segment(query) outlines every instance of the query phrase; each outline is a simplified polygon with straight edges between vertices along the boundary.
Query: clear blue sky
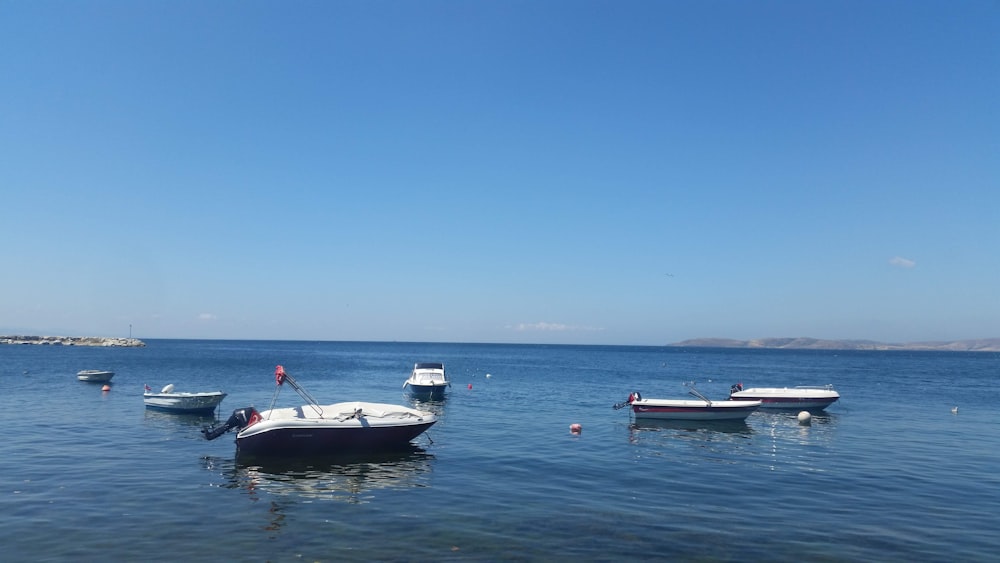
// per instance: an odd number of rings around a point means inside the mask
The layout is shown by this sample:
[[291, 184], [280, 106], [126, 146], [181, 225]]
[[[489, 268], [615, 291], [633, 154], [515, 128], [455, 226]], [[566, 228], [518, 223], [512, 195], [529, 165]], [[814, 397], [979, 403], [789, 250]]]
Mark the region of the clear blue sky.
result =
[[618, 344], [661, 344], [699, 337], [813, 336], [898, 342], [1000, 337], [1000, 4], [993, 0], [965, 1], [395, 1], [2, 1], [0, 9], [0, 333], [113, 336], [199, 338]]

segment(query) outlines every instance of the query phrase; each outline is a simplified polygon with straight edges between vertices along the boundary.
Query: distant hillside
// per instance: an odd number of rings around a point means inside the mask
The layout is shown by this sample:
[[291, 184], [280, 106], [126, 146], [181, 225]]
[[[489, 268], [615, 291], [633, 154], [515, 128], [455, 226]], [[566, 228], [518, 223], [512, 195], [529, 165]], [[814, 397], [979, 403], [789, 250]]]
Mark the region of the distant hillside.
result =
[[795, 338], [765, 338], [749, 340], [740, 340], [716, 338], [698, 338], [670, 344], [667, 346], [682, 347], [758, 348], [777, 349], [851, 350], [900, 350], [923, 351], [969, 351], [1000, 352], [1000, 338], [936, 342], [888, 343], [864, 340], [827, 340], [804, 337]]

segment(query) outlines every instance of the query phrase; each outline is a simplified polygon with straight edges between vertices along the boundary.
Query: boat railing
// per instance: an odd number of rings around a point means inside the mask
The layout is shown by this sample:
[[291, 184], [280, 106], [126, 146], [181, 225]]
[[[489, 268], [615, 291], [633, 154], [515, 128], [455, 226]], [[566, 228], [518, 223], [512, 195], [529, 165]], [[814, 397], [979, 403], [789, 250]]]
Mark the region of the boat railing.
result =
[[796, 389], [811, 389], [828, 390], [832, 391], [834, 389], [832, 384], [828, 384], [824, 385], [805, 385], [793, 387]]
[[323, 419], [324, 413], [317, 400], [303, 388], [299, 384], [292, 376], [284, 371], [283, 367], [278, 365], [275, 373], [277, 385], [271, 403], [269, 410], [272, 410], [276, 399], [283, 383], [287, 382], [317, 413]]

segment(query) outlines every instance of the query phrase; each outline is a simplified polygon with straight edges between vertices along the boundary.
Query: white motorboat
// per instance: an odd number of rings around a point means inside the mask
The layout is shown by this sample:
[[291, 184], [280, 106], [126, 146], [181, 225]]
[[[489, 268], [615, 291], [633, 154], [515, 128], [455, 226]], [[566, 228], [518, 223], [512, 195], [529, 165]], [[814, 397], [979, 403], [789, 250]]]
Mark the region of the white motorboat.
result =
[[145, 391], [143, 397], [144, 404], [148, 408], [165, 411], [181, 413], [213, 413], [227, 394], [221, 391], [205, 392], [174, 392], [174, 384], [169, 384], [158, 393], [153, 393], [149, 386], [145, 386]]
[[114, 375], [114, 371], [100, 370], [82, 370], [77, 373], [77, 379], [81, 381], [100, 383], [106, 383], [110, 381]]
[[[253, 406], [235, 410], [226, 422], [213, 428], [203, 428], [205, 439], [212, 440], [232, 429], [237, 429], [236, 440], [238, 453], [267, 456], [328, 455], [351, 451], [385, 451], [408, 446], [411, 441], [437, 422], [435, 414], [397, 405], [366, 402], [349, 402], [321, 405], [278, 365], [275, 372], [277, 386], [269, 409], [259, 412]], [[283, 383], [288, 383], [308, 404], [289, 408], [272, 408]]]
[[404, 388], [409, 387], [410, 392], [415, 395], [430, 396], [430, 398], [440, 398], [444, 396], [445, 389], [451, 385], [446, 376], [444, 365], [441, 363], [416, 363], [409, 377], [403, 385]]
[[626, 402], [614, 405], [616, 409], [629, 406], [636, 419], [680, 420], [699, 421], [744, 420], [761, 406], [761, 401], [757, 400], [739, 401], [734, 400], [712, 401], [692, 388], [689, 393], [699, 398], [696, 400], [674, 399], [643, 399], [638, 391], [630, 394]]
[[744, 388], [741, 382], [732, 386], [730, 392], [730, 399], [742, 401], [749, 400], [761, 400], [761, 409], [768, 409], [823, 410], [841, 397], [832, 385], [816, 386], [810, 386], [758, 388]]

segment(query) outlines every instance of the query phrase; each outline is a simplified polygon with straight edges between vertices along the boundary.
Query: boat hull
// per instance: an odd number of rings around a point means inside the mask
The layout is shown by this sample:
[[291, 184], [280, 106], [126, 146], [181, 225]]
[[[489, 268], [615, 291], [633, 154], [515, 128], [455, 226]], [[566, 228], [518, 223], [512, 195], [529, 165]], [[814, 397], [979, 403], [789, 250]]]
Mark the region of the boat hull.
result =
[[381, 451], [407, 447], [411, 441], [433, 425], [434, 421], [418, 424], [377, 428], [334, 428], [317, 426], [313, 428], [276, 428], [248, 435], [238, 435], [236, 440], [239, 453], [258, 456], [264, 455], [273, 456], [331, 455], [344, 452]]
[[761, 406], [761, 401], [716, 401], [709, 403], [701, 401], [654, 399], [641, 399], [631, 403], [632, 410], [636, 419], [674, 420], [691, 420], [696, 421], [719, 420], [744, 420]]
[[114, 372], [101, 370], [84, 370], [77, 373], [77, 379], [81, 381], [100, 383], [106, 383], [110, 381], [114, 375]]
[[825, 388], [752, 388], [730, 393], [730, 400], [760, 400], [762, 409], [789, 410], [823, 410], [840, 398], [839, 393], [831, 389]]
[[222, 392], [208, 392], [206, 393], [145, 393], [143, 397], [145, 406], [151, 409], [168, 412], [183, 413], [212, 413], [227, 395]]
[[411, 441], [435, 424], [437, 420], [434, 414], [399, 406], [374, 403], [343, 403], [319, 406], [324, 413], [320, 414], [308, 405], [291, 409], [277, 409], [260, 413], [260, 420], [241, 430], [236, 439], [238, 453], [259, 456], [264, 455], [271, 456], [331, 455], [345, 452], [382, 451], [408, 447]]
[[442, 399], [445, 395], [445, 391], [448, 386], [447, 384], [441, 385], [415, 385], [411, 383], [408, 383], [407, 387], [410, 394], [416, 396], [433, 399]]

